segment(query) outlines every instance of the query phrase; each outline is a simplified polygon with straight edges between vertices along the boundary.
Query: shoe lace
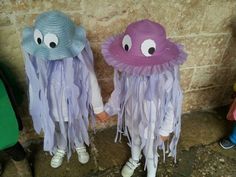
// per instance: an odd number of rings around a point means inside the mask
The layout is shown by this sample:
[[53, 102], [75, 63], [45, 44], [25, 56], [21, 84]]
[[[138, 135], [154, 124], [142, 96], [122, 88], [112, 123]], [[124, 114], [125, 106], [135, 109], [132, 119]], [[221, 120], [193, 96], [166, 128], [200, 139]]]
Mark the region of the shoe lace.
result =
[[85, 147], [80, 147], [82, 148], [76, 148], [77, 153], [79, 154], [83, 154], [87, 152]]
[[65, 152], [61, 150], [57, 150], [54, 156], [57, 160], [58, 159], [64, 157], [65, 153]]
[[133, 170], [137, 168], [140, 164], [141, 163], [138, 163], [131, 158], [130, 158], [128, 162], [126, 164], [129, 168]]

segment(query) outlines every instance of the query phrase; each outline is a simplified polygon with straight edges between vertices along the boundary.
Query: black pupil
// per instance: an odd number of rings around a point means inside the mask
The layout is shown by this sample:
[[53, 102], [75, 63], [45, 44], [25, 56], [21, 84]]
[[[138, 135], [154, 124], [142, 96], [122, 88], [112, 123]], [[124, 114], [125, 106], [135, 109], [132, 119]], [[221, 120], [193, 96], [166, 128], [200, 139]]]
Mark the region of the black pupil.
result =
[[50, 42], [50, 44], [49, 44], [51, 48], [55, 48], [56, 47], [56, 43], [54, 42]]
[[155, 48], [153, 47], [152, 47], [148, 49], [148, 53], [151, 54], [153, 54], [155, 52]]
[[124, 47], [127, 52], [129, 49], [129, 47], [126, 43]]
[[38, 45], [39, 44], [41, 44], [41, 38], [37, 38]]

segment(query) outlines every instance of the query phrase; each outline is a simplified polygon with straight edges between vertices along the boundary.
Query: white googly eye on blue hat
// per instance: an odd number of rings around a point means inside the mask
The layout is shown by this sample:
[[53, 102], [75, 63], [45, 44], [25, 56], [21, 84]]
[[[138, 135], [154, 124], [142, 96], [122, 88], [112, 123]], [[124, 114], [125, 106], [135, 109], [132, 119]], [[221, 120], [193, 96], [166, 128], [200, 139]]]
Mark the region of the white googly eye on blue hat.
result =
[[36, 44], [40, 45], [41, 44], [43, 40], [43, 36], [41, 32], [37, 29], [35, 29], [34, 32], [34, 39], [36, 43]]
[[49, 48], [55, 48], [58, 44], [58, 38], [55, 34], [51, 33], [49, 33], [45, 35], [44, 40], [45, 45]]
[[144, 40], [141, 45], [141, 50], [143, 55], [147, 57], [149, 57], [153, 55], [156, 49], [156, 45], [155, 41], [151, 39], [146, 39], [148, 40]]
[[132, 42], [131, 38], [127, 33], [123, 38], [122, 42], [122, 46], [125, 51], [129, 51], [130, 50], [132, 46]]

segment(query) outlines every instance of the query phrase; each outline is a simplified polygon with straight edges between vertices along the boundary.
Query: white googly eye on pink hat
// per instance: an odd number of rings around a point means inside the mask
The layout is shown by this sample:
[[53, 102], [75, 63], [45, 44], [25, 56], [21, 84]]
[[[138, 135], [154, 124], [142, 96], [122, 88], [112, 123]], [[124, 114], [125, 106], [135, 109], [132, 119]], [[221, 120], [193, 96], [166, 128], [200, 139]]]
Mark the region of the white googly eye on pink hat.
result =
[[129, 51], [130, 50], [132, 46], [132, 42], [131, 38], [127, 33], [123, 38], [122, 42], [122, 46], [125, 51]]
[[149, 57], [153, 55], [156, 50], [156, 42], [154, 40], [150, 39], [147, 39], [143, 41], [141, 45], [141, 50], [143, 55], [147, 57]]

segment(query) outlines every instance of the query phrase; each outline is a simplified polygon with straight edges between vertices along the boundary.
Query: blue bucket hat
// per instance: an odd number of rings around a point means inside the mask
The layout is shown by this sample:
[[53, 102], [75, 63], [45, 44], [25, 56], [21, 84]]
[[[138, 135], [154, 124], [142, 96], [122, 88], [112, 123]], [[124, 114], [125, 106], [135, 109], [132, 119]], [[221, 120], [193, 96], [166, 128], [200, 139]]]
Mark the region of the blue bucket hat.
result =
[[59, 11], [50, 11], [41, 14], [37, 18], [34, 27], [27, 27], [23, 30], [22, 45], [23, 49], [28, 53], [39, 58], [49, 60], [56, 60], [71, 57], [78, 55], [82, 51], [85, 46], [86, 42], [86, 35], [85, 31], [83, 27], [78, 27], [68, 16], [63, 13]]

